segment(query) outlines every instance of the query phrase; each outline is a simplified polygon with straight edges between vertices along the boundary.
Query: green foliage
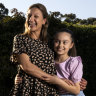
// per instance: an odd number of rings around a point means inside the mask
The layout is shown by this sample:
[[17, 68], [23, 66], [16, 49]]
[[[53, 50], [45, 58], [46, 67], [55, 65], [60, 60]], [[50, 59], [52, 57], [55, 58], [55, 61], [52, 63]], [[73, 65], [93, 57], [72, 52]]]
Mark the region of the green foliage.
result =
[[[9, 11], [1, 2], [0, 5], [0, 16], [7, 16]], [[1, 18], [0, 17], [0, 19], [1, 19]]]
[[14, 77], [17, 71], [17, 69], [15, 65], [11, 64], [10, 60], [11, 52], [12, 52], [13, 38], [16, 34], [22, 33], [23, 31], [24, 26], [25, 18], [21, 16], [16, 17], [14, 16], [15, 17], [5, 16], [1, 19], [3, 20], [0, 20], [0, 51], [1, 49], [0, 58], [0, 96], [8, 96], [9, 93], [11, 89], [14, 82], [12, 81], [14, 81]]

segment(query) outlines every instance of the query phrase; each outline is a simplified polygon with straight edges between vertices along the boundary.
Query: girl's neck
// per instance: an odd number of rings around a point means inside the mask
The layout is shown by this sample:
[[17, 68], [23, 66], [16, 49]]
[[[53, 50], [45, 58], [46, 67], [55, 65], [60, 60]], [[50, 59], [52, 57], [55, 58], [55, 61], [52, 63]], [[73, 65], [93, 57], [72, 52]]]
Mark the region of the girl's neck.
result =
[[68, 55], [57, 55], [56, 59], [54, 60], [59, 63], [66, 61], [69, 57]]

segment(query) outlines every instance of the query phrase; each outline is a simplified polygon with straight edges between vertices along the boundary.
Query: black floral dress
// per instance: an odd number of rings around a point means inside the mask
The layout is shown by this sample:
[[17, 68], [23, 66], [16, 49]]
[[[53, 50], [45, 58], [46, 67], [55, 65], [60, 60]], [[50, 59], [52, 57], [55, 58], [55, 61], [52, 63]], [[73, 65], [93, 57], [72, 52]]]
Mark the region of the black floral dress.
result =
[[[47, 43], [43, 43], [42, 41], [33, 39], [31, 37], [24, 35], [19, 34], [14, 37], [13, 48], [13, 54], [11, 60], [16, 63], [18, 63], [16, 57], [15, 59], [15, 54], [18, 54], [25, 53], [29, 56], [32, 63], [36, 65], [40, 68], [45, 72], [51, 74], [56, 74], [56, 71], [54, 65], [54, 57], [53, 53], [48, 47]], [[29, 75], [26, 73], [19, 67], [18, 72], [18, 73], [22, 78], [22, 83], [15, 85], [14, 86], [11, 91], [10, 94], [10, 96], [51, 96], [49, 95], [54, 96], [58, 96], [57, 91], [55, 86], [51, 84], [49, 84], [45, 82], [44, 81], [30, 75]], [[19, 64], [17, 65], [19, 66]]]

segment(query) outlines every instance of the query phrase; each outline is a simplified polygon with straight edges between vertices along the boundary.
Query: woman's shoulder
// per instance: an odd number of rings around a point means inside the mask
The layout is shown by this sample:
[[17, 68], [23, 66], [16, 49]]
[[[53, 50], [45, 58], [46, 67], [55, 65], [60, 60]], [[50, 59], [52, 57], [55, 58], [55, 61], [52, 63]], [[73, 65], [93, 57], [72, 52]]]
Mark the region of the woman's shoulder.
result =
[[14, 39], [18, 40], [17, 39], [19, 40], [20, 38], [21, 40], [27, 38], [28, 36], [22, 34], [18, 34], [14, 36]]
[[22, 34], [17, 34], [13, 37], [17, 38], [24, 37], [24, 35]]

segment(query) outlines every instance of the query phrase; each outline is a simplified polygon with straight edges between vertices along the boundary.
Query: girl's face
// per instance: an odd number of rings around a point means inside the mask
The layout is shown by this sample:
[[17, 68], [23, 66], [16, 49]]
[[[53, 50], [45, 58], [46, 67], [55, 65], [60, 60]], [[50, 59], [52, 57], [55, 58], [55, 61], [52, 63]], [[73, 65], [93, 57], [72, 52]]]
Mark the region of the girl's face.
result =
[[54, 51], [55, 51], [57, 55], [68, 55], [68, 51], [73, 47], [72, 39], [70, 34], [66, 32], [59, 32], [61, 33], [57, 33], [55, 37], [54, 44]]
[[41, 11], [37, 8], [33, 8], [29, 10], [28, 11], [27, 16], [28, 14], [27, 18], [28, 24], [28, 28], [30, 31], [31, 32], [41, 32], [42, 25], [45, 24], [46, 21], [47, 20], [43, 18], [43, 15]]

